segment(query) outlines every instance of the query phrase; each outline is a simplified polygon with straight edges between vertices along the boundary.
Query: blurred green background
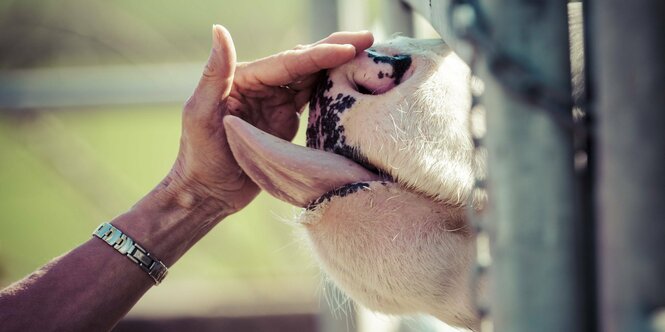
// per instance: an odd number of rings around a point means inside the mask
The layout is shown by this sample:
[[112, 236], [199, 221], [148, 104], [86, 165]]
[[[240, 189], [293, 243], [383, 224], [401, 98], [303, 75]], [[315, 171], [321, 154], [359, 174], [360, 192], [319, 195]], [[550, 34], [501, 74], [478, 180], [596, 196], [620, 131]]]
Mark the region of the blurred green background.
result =
[[[175, 160], [180, 132], [181, 106], [194, 88], [209, 53], [213, 23], [225, 25], [232, 34], [240, 61], [249, 61], [319, 39], [336, 30], [372, 30], [377, 40], [384, 39], [380, 22], [381, 0], [354, 1], [302, 0], [277, 1], [265, 0], [246, 1], [66, 0], [0, 0], [0, 195], [0, 287], [6, 286], [90, 238], [93, 228], [128, 209], [163, 178]], [[249, 207], [225, 220], [174, 265], [162, 286], [152, 289], [129, 314], [138, 317], [223, 316], [329, 312], [321, 307], [331, 306], [342, 326], [349, 327], [354, 315], [345, 299], [323, 282], [317, 265], [294, 233], [292, 222], [299, 211], [262, 193]], [[415, 27], [417, 36], [437, 37], [425, 21]], [[294, 142], [304, 145], [303, 125]]]
[[[48, 261], [90, 238], [91, 231], [99, 224], [126, 210], [161, 180], [170, 168], [177, 152], [183, 98], [175, 102], [168, 99], [151, 103], [123, 103], [122, 97], [112, 105], [78, 105], [63, 107], [4, 108], [0, 112], [0, 288], [19, 279]], [[4, 98], [17, 98], [12, 92], [20, 77], [29, 76], [47, 88], [57, 88], [79, 77], [46, 76], [52, 68], [96, 73], [104, 68], [136, 68], [139, 72], [147, 65], [163, 64], [165, 68], [186, 67], [182, 79], [191, 90], [209, 53], [212, 23], [224, 24], [232, 33], [240, 60], [252, 60], [311, 40], [308, 1], [161, 1], [29, 0], [11, 1], [0, 1], [0, 87], [8, 91]], [[151, 291], [134, 310], [145, 314], [230, 313], [244, 310], [289, 311], [317, 310], [319, 291], [319, 273], [309, 254], [301, 248], [289, 225], [283, 220], [293, 220], [297, 210], [263, 194], [242, 212], [225, 220], [174, 266], [163, 285]], [[99, 84], [112, 84], [106, 76], [99, 76]], [[303, 143], [302, 130], [297, 140]]]
[[305, 0], [273, 1], [265, 0], [241, 1], [197, 0], [193, 1], [119, 0], [110, 1], [86, 0], [3, 0], [0, 4], [0, 47], [3, 51], [1, 63], [2, 68], [18, 68], [66, 65], [84, 66], [89, 65], [204, 61], [209, 50], [211, 24], [216, 23], [225, 25], [232, 33], [240, 59], [250, 59], [271, 54], [307, 40], [307, 31], [309, 2]]

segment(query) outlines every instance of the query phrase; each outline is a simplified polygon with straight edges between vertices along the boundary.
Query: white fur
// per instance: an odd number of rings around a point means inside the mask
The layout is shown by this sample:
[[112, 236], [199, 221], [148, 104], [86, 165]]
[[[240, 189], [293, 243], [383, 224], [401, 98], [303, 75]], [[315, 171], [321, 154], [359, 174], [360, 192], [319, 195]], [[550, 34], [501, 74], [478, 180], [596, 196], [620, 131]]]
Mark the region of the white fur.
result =
[[470, 102], [469, 69], [441, 40], [418, 40], [399, 37], [384, 44], [373, 46], [375, 50], [387, 54], [411, 54], [412, 64], [406, 80], [388, 92], [378, 95], [353, 94], [355, 86], [354, 75], [361, 72], [365, 75], [374, 75], [377, 71], [367, 70], [366, 66], [381, 66], [361, 57], [330, 72], [330, 79], [335, 83], [329, 94], [346, 93], [356, 97], [357, 102], [340, 116], [347, 144], [357, 148], [372, 164], [391, 174], [397, 183], [370, 182], [370, 188], [342, 197], [334, 197], [311, 211], [305, 211], [299, 219], [305, 230], [305, 237], [326, 273], [346, 293], [369, 308], [391, 314], [408, 314], [427, 313], [456, 326], [475, 327], [477, 318], [471, 304], [469, 275], [473, 252], [473, 238], [465, 217], [465, 207], [473, 182], [474, 167], [480, 167], [474, 162], [468, 124]]
[[[461, 205], [466, 203], [473, 181], [472, 145], [468, 132], [468, 116], [470, 104], [469, 67], [441, 41], [419, 40], [399, 37], [385, 44], [374, 47], [388, 53], [404, 53], [411, 54], [415, 71], [412, 77], [385, 94], [359, 99], [353, 107], [357, 112], [348, 112], [340, 119], [346, 130], [347, 144], [358, 147], [371, 163], [388, 172], [401, 183], [412, 189], [452, 204]], [[344, 65], [336, 70], [345, 71]]]
[[385, 184], [371, 182], [370, 189], [344, 197], [336, 197], [312, 211], [305, 211], [299, 220], [305, 227], [305, 237], [329, 278], [351, 297], [371, 309], [390, 314], [407, 314], [428, 313], [450, 324], [471, 327], [475, 325], [475, 316], [469, 296], [469, 268], [472, 258], [472, 237], [464, 219], [464, 210], [449, 207], [412, 192], [406, 191], [397, 183]]

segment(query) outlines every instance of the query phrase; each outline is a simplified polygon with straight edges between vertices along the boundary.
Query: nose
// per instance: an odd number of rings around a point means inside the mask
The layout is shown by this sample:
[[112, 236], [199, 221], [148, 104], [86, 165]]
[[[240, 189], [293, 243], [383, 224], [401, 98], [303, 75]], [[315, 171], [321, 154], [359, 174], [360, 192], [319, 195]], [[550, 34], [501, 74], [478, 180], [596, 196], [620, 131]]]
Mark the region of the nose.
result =
[[386, 93], [409, 78], [413, 72], [411, 55], [402, 53], [400, 54], [393, 54], [372, 49], [369, 49], [362, 53], [354, 60], [356, 66], [352, 66], [351, 79], [357, 91], [363, 94], [376, 95]]

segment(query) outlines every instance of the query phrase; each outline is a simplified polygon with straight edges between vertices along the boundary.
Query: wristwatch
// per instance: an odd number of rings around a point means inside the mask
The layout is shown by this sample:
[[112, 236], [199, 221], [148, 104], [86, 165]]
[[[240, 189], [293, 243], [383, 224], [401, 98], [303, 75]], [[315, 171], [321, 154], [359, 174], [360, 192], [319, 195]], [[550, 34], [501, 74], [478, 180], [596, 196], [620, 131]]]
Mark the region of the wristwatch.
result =
[[91, 234], [101, 239], [135, 263], [150, 276], [157, 286], [165, 278], [168, 272], [168, 268], [159, 260], [154, 257], [131, 238], [109, 223], [103, 223]]

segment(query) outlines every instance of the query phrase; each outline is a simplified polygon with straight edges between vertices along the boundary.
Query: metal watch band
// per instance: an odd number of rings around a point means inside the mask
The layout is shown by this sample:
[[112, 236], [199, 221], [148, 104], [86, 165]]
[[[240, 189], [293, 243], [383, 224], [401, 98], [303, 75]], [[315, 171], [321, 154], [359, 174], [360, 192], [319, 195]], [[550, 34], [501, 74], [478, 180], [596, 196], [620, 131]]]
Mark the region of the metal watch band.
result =
[[152, 256], [142, 247], [132, 239], [121, 231], [109, 223], [103, 223], [91, 234], [101, 239], [135, 263], [151, 277], [157, 285], [164, 279], [168, 272], [168, 268], [160, 261]]

